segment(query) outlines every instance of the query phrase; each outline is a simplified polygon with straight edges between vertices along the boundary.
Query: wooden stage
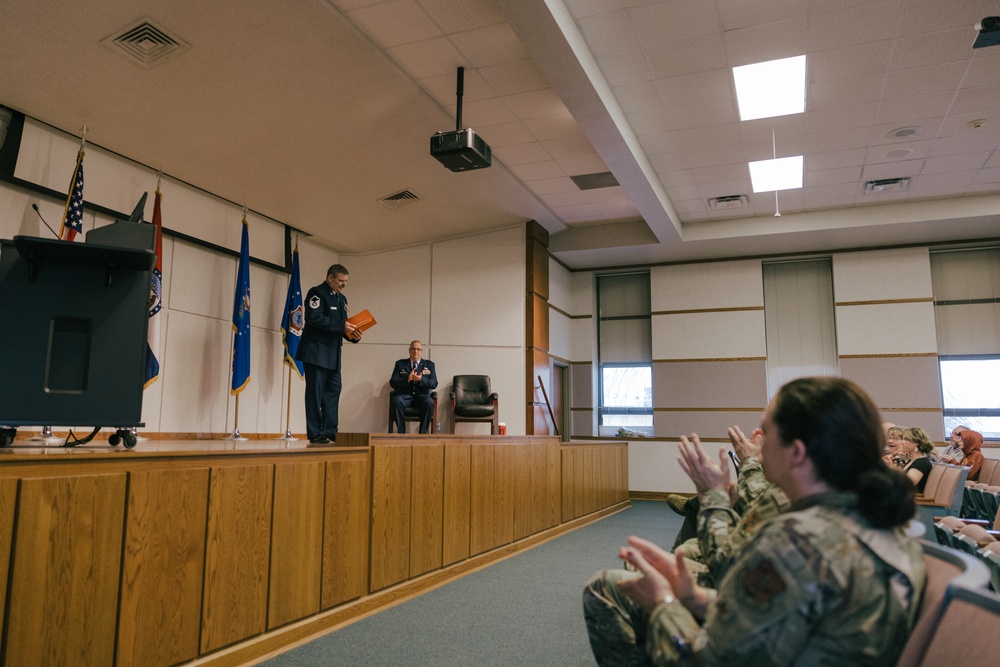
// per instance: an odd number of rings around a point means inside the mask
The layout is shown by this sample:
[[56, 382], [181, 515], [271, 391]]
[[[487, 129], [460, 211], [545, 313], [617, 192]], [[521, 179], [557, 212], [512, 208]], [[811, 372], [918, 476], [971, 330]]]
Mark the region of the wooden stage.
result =
[[307, 440], [141, 440], [133, 450], [109, 446], [106, 439], [68, 449], [23, 439], [0, 451], [0, 588], [7, 602], [0, 610], [2, 665], [236, 665], [256, 661], [409, 598], [628, 506], [627, 443], [620, 442], [563, 443], [551, 436], [491, 436], [340, 433], [336, 447], [307, 447]]

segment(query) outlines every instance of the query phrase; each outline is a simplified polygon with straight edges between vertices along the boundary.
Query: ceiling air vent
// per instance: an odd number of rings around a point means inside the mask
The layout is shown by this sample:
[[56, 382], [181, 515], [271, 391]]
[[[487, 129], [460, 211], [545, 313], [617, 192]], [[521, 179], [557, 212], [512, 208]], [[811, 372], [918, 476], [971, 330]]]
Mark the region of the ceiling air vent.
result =
[[867, 181], [864, 183], [863, 194], [877, 194], [896, 191], [901, 191], [906, 189], [910, 180], [909, 176], [900, 178], [884, 179]]
[[577, 185], [580, 190], [585, 190], [605, 188], [618, 186], [619, 183], [611, 172], [599, 172], [601, 173], [586, 174], [570, 176], [571, 180]]
[[124, 55], [135, 63], [144, 68], [149, 68], [186, 49], [189, 45], [148, 19], [141, 19], [138, 23], [102, 40], [102, 44]]
[[722, 196], [708, 199], [709, 208], [715, 210], [741, 208], [749, 206], [749, 199], [747, 195], [731, 195], [729, 196]]
[[409, 190], [404, 190], [380, 199], [382, 204], [391, 210], [395, 210], [410, 203], [421, 200], [421, 198]]

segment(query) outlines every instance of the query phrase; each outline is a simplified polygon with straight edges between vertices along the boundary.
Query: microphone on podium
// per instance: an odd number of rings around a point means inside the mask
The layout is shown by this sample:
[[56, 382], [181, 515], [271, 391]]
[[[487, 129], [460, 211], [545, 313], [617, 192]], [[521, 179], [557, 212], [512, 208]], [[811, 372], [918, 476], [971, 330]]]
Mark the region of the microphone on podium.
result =
[[53, 233], [56, 238], [61, 240], [59, 234], [45, 221], [40, 212], [36, 204], [32, 203], [32, 207], [35, 212], [39, 218], [48, 229]]

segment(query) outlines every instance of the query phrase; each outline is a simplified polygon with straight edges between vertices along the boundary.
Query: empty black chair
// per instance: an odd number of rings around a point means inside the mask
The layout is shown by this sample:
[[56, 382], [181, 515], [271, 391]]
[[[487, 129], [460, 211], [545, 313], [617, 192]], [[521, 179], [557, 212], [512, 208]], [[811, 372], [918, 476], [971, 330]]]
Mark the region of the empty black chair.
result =
[[495, 435], [499, 432], [498, 419], [498, 394], [491, 392], [490, 377], [486, 375], [456, 375], [453, 379], [453, 386], [450, 395], [450, 407], [452, 416], [451, 427], [451, 433], [455, 434], [455, 426], [457, 422], [489, 422], [491, 426], [491, 434]]

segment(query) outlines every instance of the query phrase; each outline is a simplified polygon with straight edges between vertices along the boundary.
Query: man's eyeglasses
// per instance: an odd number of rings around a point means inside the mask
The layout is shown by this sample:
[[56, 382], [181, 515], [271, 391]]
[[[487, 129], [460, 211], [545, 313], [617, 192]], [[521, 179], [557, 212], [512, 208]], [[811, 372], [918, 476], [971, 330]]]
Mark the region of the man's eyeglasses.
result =
[[422, 351], [423, 349], [424, 348], [414, 347], [410, 347], [409, 350], [412, 351]]

